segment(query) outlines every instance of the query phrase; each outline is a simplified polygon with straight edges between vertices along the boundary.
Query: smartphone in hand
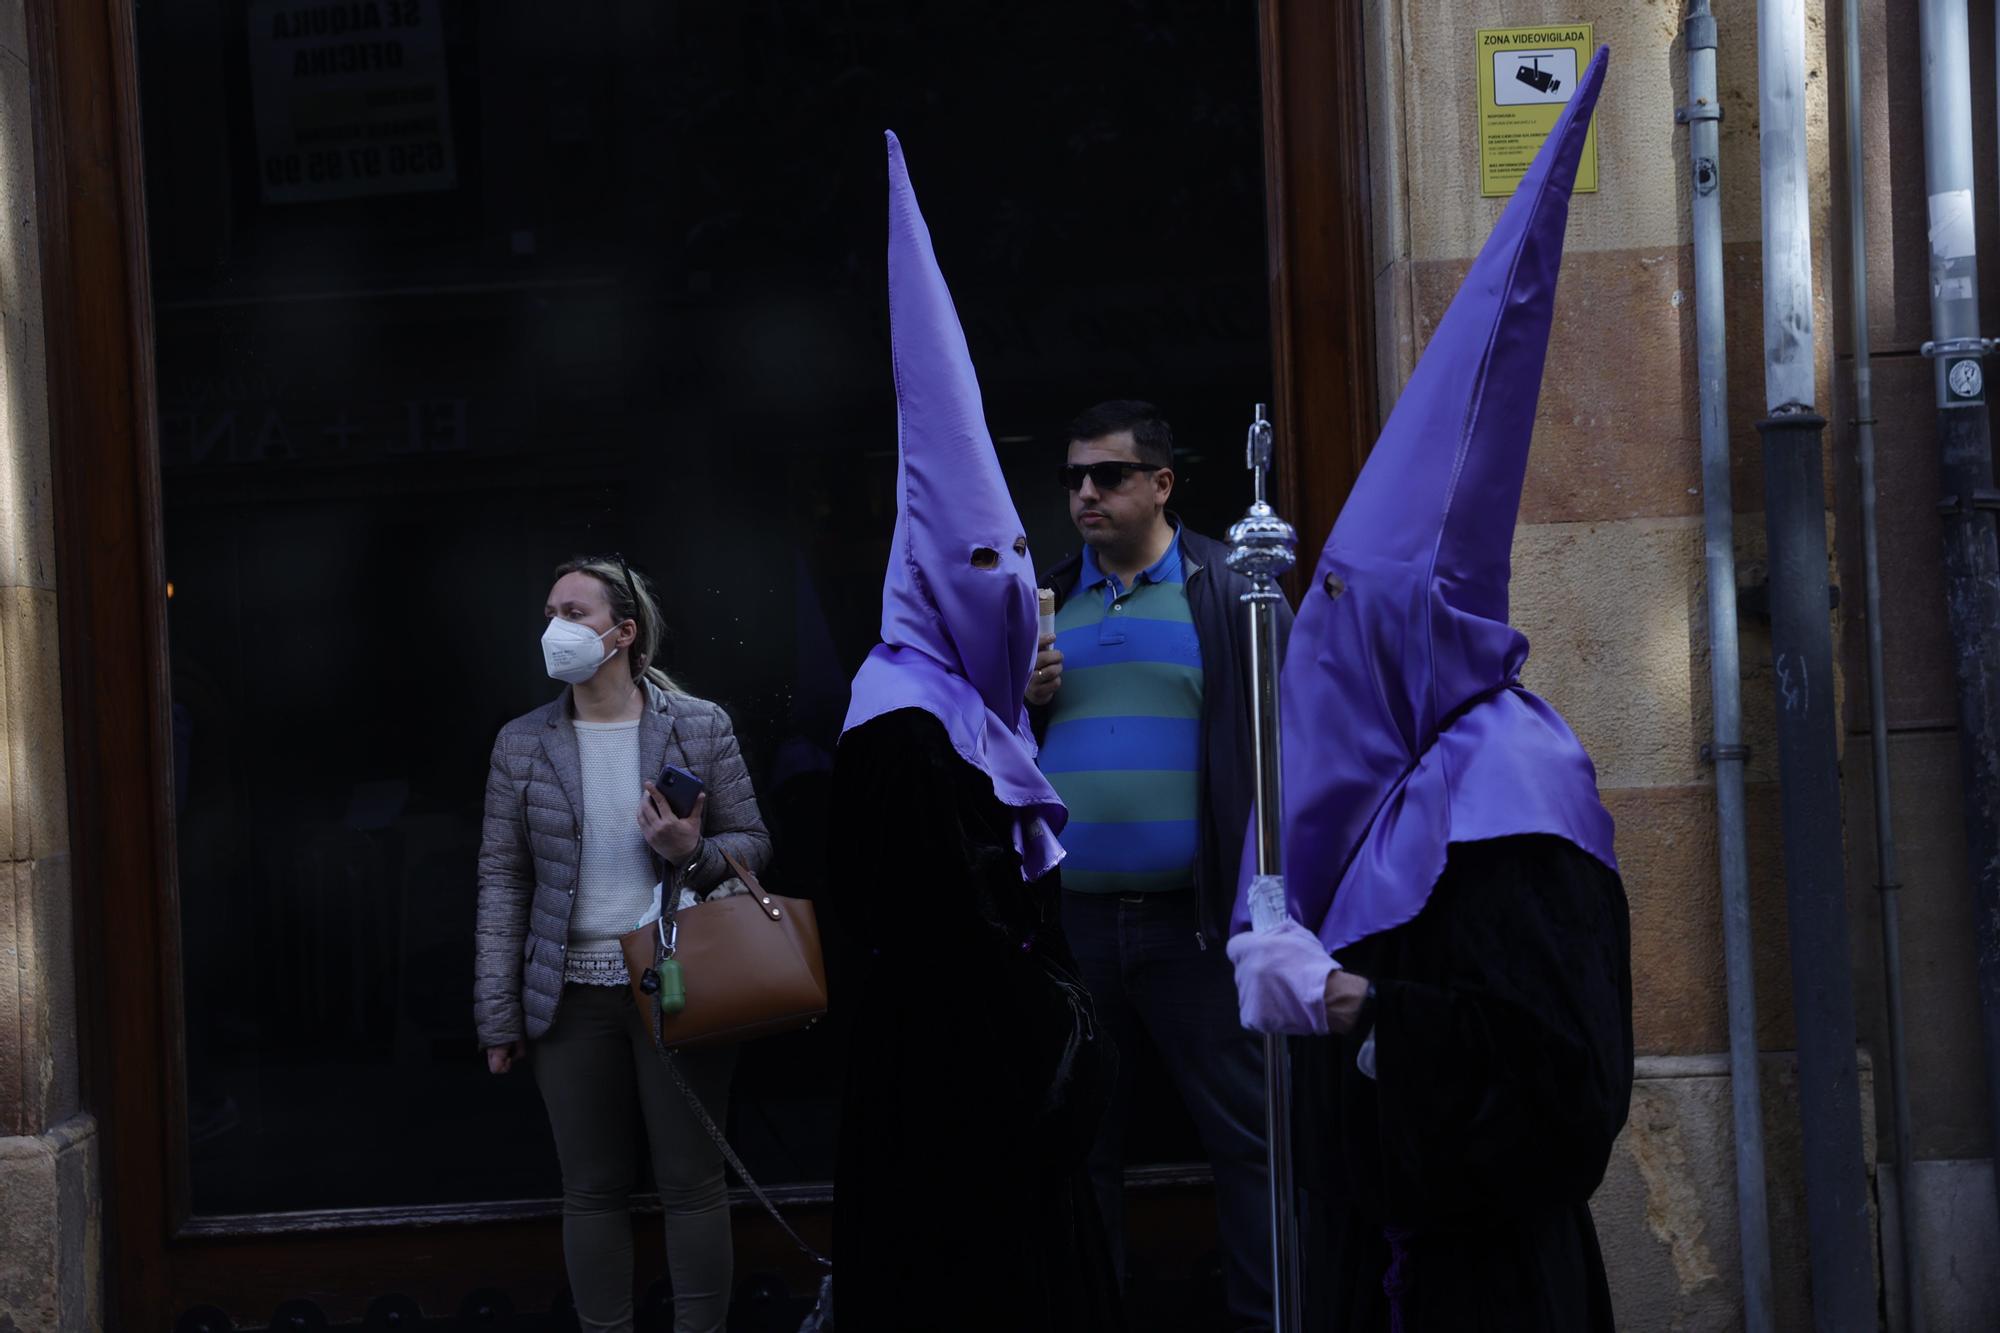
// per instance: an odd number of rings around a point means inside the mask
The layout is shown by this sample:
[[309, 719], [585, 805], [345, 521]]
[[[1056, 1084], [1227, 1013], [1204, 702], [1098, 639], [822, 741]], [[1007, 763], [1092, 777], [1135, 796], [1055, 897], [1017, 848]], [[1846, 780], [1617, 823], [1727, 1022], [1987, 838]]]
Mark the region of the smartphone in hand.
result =
[[669, 808], [677, 818], [685, 819], [691, 812], [697, 799], [705, 789], [701, 779], [685, 769], [670, 764], [664, 767], [654, 784]]

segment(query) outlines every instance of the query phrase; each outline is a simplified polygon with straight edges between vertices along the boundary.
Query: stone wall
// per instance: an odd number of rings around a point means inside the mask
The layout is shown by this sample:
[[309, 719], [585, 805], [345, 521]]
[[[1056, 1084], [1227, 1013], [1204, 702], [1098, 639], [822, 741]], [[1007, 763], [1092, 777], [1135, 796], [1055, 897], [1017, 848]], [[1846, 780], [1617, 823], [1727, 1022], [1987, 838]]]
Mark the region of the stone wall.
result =
[[54, 548], [34, 143], [23, 0], [0, 0], [0, 859], [0, 1173], [0, 1330], [89, 1330], [100, 1326], [98, 1154], [94, 1120], [81, 1109]]
[[[1735, 1204], [1734, 1142], [1727, 1055], [1640, 1057], [1630, 1118], [1592, 1207], [1608, 1269], [1618, 1327], [1625, 1330], [1726, 1331], [1742, 1327], [1739, 1237]], [[1760, 1085], [1766, 1133], [1767, 1199], [1772, 1237], [1773, 1313], [1779, 1329], [1812, 1328], [1803, 1182], [1799, 1170], [1796, 1060], [1781, 1052], [1760, 1060]], [[1872, 1114], [1867, 1097], [1875, 1071], [1863, 1060], [1864, 1119]]]

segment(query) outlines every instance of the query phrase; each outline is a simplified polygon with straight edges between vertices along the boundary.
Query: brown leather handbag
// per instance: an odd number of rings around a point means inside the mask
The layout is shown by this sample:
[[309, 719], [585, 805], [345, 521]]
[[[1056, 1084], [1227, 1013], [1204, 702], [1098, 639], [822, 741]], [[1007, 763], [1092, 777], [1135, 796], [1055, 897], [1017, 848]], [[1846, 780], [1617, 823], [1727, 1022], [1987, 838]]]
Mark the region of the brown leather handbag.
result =
[[[620, 937], [631, 989], [645, 1027], [669, 1051], [732, 1043], [809, 1026], [827, 1011], [828, 993], [815, 911], [809, 901], [783, 897], [764, 890], [754, 873], [725, 851], [724, 859], [749, 892], [711, 898], [686, 909], [666, 912], [660, 920]], [[677, 1013], [663, 1014], [655, 995], [642, 990], [643, 977], [668, 956], [678, 961], [684, 981], [685, 1004]]]
[[[621, 946], [640, 1019], [691, 1111], [745, 1185], [795, 1245], [825, 1271], [814, 1311], [801, 1329], [831, 1328], [831, 1260], [804, 1241], [742, 1162], [674, 1059], [674, 1051], [736, 1042], [808, 1026], [827, 1011], [828, 996], [816, 917], [811, 903], [766, 892], [752, 872], [724, 850], [723, 857], [748, 892], [712, 897], [688, 909], [665, 912], [660, 920], [621, 936]], [[686, 999], [678, 1012], [666, 1015], [645, 981], [661, 982], [656, 970], [667, 956], [679, 961]]]

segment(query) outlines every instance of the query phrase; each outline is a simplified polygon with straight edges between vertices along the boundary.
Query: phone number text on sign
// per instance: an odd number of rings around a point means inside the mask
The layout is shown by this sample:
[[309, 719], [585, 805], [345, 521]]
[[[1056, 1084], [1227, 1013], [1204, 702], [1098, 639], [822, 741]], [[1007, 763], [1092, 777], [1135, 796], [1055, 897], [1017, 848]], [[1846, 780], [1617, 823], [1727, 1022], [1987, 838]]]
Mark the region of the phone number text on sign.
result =
[[305, 0], [255, 0], [248, 16], [261, 191], [268, 202], [294, 202], [447, 189], [456, 184], [443, 36], [436, 0], [330, 3]]
[[[267, 192], [305, 185], [316, 186], [350, 181], [362, 183], [416, 177], [426, 178], [422, 189], [450, 184], [451, 163], [443, 143], [407, 144], [391, 144], [386, 150], [379, 146], [303, 153], [296, 151], [267, 158], [264, 164], [264, 180]], [[364, 189], [346, 193], [367, 193]]]

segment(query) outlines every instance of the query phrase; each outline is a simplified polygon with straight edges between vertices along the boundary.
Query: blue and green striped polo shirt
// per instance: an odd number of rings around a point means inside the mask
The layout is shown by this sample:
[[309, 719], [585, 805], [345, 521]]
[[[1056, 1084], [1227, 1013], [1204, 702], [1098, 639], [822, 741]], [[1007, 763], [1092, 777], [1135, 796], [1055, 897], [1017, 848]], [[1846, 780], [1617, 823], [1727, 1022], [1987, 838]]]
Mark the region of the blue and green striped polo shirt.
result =
[[1084, 892], [1125, 893], [1188, 888], [1193, 883], [1198, 807], [1199, 729], [1203, 696], [1202, 663], [1185, 589], [1183, 557], [1178, 529], [1166, 552], [1127, 589], [1100, 568], [1090, 547], [1084, 549], [1077, 587], [1056, 617], [1056, 645], [1064, 657], [1062, 685], [1054, 698], [1040, 757], [1041, 767], [1070, 811], [1060, 839], [1068, 854], [1061, 869], [1064, 887]]

